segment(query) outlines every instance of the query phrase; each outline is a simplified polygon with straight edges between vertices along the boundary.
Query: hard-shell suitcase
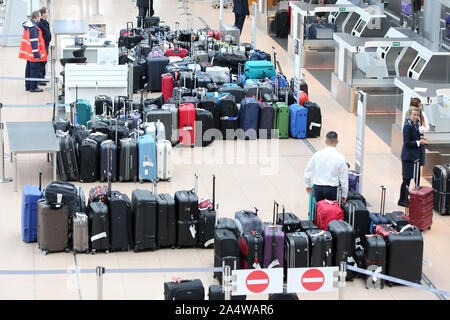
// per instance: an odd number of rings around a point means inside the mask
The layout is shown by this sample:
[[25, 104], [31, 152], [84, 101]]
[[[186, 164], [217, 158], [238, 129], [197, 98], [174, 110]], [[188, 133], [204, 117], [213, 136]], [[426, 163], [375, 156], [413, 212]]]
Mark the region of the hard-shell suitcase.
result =
[[286, 270], [289, 268], [305, 268], [309, 267], [309, 261], [310, 257], [309, 248], [309, 239], [307, 234], [304, 232], [295, 231], [297, 232], [287, 233], [285, 235], [285, 263], [284, 265]]
[[111, 173], [111, 180], [116, 182], [117, 178], [117, 147], [115, 143], [111, 140], [107, 140], [102, 142], [100, 146], [100, 181], [107, 181], [107, 176], [108, 172]]
[[322, 200], [317, 203], [317, 219], [316, 223], [319, 229], [327, 231], [329, 222], [333, 220], [344, 220], [344, 215], [343, 211], [339, 205], [340, 204], [336, 201]]
[[135, 252], [149, 250], [157, 250], [157, 196], [153, 193], [147, 190], [141, 190], [137, 189], [132, 192], [131, 209], [133, 220], [134, 250]]
[[220, 218], [216, 220], [217, 222], [215, 228], [215, 230], [224, 229], [228, 230], [235, 234], [237, 238], [240, 238], [240, 232], [238, 227], [234, 219], [230, 218], [227, 218], [223, 217], [225, 218]]
[[297, 97], [298, 102], [297, 103], [302, 106], [303, 106], [305, 102], [309, 101], [308, 94], [307, 96], [306, 92], [300, 91], [298, 93], [298, 99]]
[[226, 84], [217, 89], [219, 93], [225, 93], [233, 95], [235, 97], [235, 101], [237, 104], [241, 104], [242, 101], [245, 97], [245, 93], [246, 93], [245, 89], [242, 88], [238, 86], [225, 86], [228, 84]]
[[282, 226], [276, 225], [276, 215], [278, 210], [278, 205], [275, 201], [274, 205], [273, 220], [273, 224], [265, 225], [263, 236], [264, 238], [264, 261], [263, 266], [264, 268], [279, 267], [284, 268], [284, 256], [285, 234], [282, 229]]
[[189, 72], [181, 72], [179, 77], [180, 77], [177, 83], [178, 86], [192, 90], [195, 86], [195, 75], [193, 72], [187, 71]]
[[290, 133], [291, 137], [299, 139], [306, 138], [307, 120], [308, 110], [300, 105], [298, 104], [294, 104], [289, 106], [290, 114]]
[[99, 174], [99, 165], [98, 161], [99, 157], [99, 147], [98, 143], [94, 140], [88, 138], [84, 139], [79, 147], [80, 161], [80, 182], [94, 182], [98, 180]]
[[157, 222], [158, 226], [157, 231], [158, 240], [157, 243], [160, 248], [166, 247], [170, 247], [175, 248], [176, 242], [176, 231], [177, 225], [176, 220], [175, 201], [173, 197], [169, 194], [163, 193], [165, 194], [157, 194], [157, 211], [158, 209]]
[[171, 124], [172, 123], [171, 127], [165, 124], [166, 131], [166, 135], [168, 134], [170, 135], [168, 140], [170, 140], [172, 144], [173, 145], [177, 144], [179, 140], [178, 133], [178, 108], [173, 104], [165, 104], [160, 108], [163, 110], [170, 111], [171, 113], [172, 120]]
[[332, 236], [330, 232], [317, 229], [318, 230], [307, 230], [306, 233], [308, 236], [310, 243], [310, 263], [309, 267], [323, 267], [332, 266]]
[[412, 224], [418, 227], [421, 231], [426, 230], [431, 228], [432, 222], [434, 203], [434, 193], [433, 188], [424, 186], [419, 186], [419, 182], [420, 170], [419, 159], [415, 163], [415, 170], [414, 174], [415, 182], [415, 188], [412, 188], [409, 193], [409, 217]]
[[366, 206], [367, 206], [367, 202], [364, 196], [363, 197], [360, 193], [349, 188], [347, 196], [347, 201], [354, 200], [358, 200], [362, 201], [362, 203]]
[[111, 229], [111, 251], [128, 251], [130, 246], [133, 242], [132, 217], [130, 210], [130, 201], [127, 195], [121, 193], [117, 191], [112, 191], [108, 201], [109, 211], [110, 215]]
[[[215, 229], [214, 248], [214, 268], [222, 268], [224, 264], [232, 269], [238, 268], [236, 267], [240, 265], [240, 250], [239, 241], [235, 234], [228, 230], [224, 229]], [[222, 272], [215, 272], [214, 277], [218, 279], [221, 284], [222, 282]]]
[[303, 102], [303, 107], [307, 109], [307, 125], [306, 138], [315, 138], [320, 137], [321, 130], [322, 124], [322, 119], [321, 110], [319, 106], [315, 103], [308, 101]]
[[277, 37], [283, 38], [287, 38], [287, 37], [289, 33], [289, 15], [288, 10], [278, 10], [275, 14], [274, 26], [275, 26], [274, 31]]
[[44, 255], [50, 252], [60, 252], [64, 251], [68, 252], [70, 250], [69, 237], [69, 209], [67, 205], [64, 205], [58, 208], [55, 208], [48, 204], [46, 200], [42, 199], [38, 201], [37, 207], [38, 216], [37, 223], [37, 240], [39, 249], [43, 251]]
[[222, 25], [220, 26], [220, 30], [221, 38], [223, 39], [228, 36], [230, 36], [232, 41], [231, 43], [234, 45], [238, 45], [240, 42], [240, 36], [241, 32], [240, 31], [236, 26], [232, 25]]
[[248, 79], [258, 79], [269, 78], [275, 76], [276, 74], [274, 66], [271, 61], [247, 61], [244, 67], [244, 71]]
[[253, 231], [263, 234], [264, 229], [263, 228], [263, 224], [260, 218], [257, 213], [258, 212], [256, 208], [256, 212], [244, 210], [239, 211], [235, 213], [235, 222], [240, 234], [247, 233]]
[[226, 95], [220, 99], [219, 113], [220, 117], [219, 116], [220, 122], [220, 128], [223, 138], [229, 140], [234, 140], [235, 138], [236, 131], [239, 127], [239, 110], [236, 104], [234, 96], [230, 95]]
[[164, 296], [165, 300], [204, 300], [205, 293], [203, 285], [200, 279], [196, 279], [192, 280], [178, 280], [178, 282], [164, 282]]
[[111, 115], [113, 107], [113, 102], [111, 98], [111, 97], [104, 95], [100, 95], [95, 97], [94, 101], [95, 111], [95, 115], [103, 115], [103, 114], [107, 115]]
[[300, 230], [306, 232], [308, 230], [315, 230], [320, 229], [314, 223], [313, 221], [307, 220], [304, 220], [300, 221]]
[[132, 181], [137, 182], [138, 170], [137, 164], [138, 154], [137, 143], [135, 139], [129, 138], [119, 140], [119, 181], [123, 182], [124, 181]]
[[274, 111], [273, 106], [266, 102], [262, 102], [259, 106], [260, 107], [258, 119], [258, 138], [265, 138], [270, 139], [272, 136], [273, 115]]
[[22, 240], [25, 242], [36, 242], [37, 238], [37, 206], [38, 202], [42, 197], [41, 185], [42, 177], [42, 172], [39, 172], [39, 186], [27, 185], [24, 186], [22, 192], [22, 206], [21, 210], [22, 232]]
[[276, 223], [277, 225], [281, 225], [284, 232], [286, 233], [290, 233], [298, 231], [300, 231], [302, 226], [301, 227], [301, 222], [300, 220], [295, 214], [291, 213], [286, 213], [285, 211], [285, 207], [283, 204], [283, 209], [282, 213], [277, 213], [276, 219]]
[[146, 119], [144, 119], [148, 122], [158, 122], [158, 119], [164, 126], [165, 132], [163, 139], [166, 140], [170, 140], [171, 138], [173, 123], [172, 111], [165, 109], [153, 109], [146, 114]]
[[179, 140], [183, 145], [192, 147], [195, 146], [195, 132], [196, 134], [195, 117], [196, 113], [194, 104], [181, 104], [178, 110], [179, 116], [178, 126], [179, 124]]
[[273, 123], [272, 127], [274, 130], [278, 130], [278, 135], [274, 134], [276, 135], [273, 137], [277, 137], [280, 139], [285, 139], [289, 138], [289, 120], [290, 122], [289, 113], [289, 107], [283, 102], [273, 103], [274, 112], [273, 113]]
[[91, 250], [93, 254], [97, 251], [102, 251], [109, 252], [110, 248], [110, 223], [108, 207], [104, 202], [98, 201], [100, 202], [91, 202], [89, 208], [89, 234], [90, 236]]
[[215, 54], [212, 61], [213, 66], [224, 67], [230, 68], [231, 73], [236, 74], [238, 75], [240, 66], [245, 64], [247, 62], [247, 58], [244, 56], [239, 54], [229, 53], [220, 53], [220, 52]]
[[264, 260], [264, 238], [260, 233], [253, 231], [242, 234], [240, 238], [241, 269], [252, 269], [261, 268]]
[[157, 163], [157, 180], [167, 180], [169, 181], [173, 178], [174, 168], [172, 156], [172, 143], [168, 140], [160, 140], [162, 139], [156, 141]]
[[77, 252], [82, 252], [89, 253], [89, 223], [88, 216], [84, 213], [75, 213], [73, 220], [73, 250]]
[[432, 185], [434, 193], [434, 210], [441, 215], [446, 215], [450, 214], [450, 164], [445, 164], [443, 165], [438, 165], [433, 168], [433, 174]]
[[257, 139], [258, 120], [259, 114], [260, 105], [258, 101], [254, 98], [246, 98], [242, 101], [239, 113], [240, 127], [243, 131], [241, 139], [246, 139], [253, 140]]
[[[208, 290], [208, 296], [209, 300], [225, 300], [225, 293], [224, 293], [221, 285], [211, 285]], [[234, 295], [236, 296], [231, 295], [231, 300], [246, 300], [247, 296], [245, 295]]]
[[210, 145], [215, 139], [216, 133], [209, 129], [214, 129], [214, 119], [211, 113], [207, 110], [196, 108], [196, 136], [195, 140], [196, 146], [203, 147]]
[[70, 136], [66, 133], [63, 134], [57, 134], [57, 139], [59, 146], [59, 150], [57, 153], [57, 170], [60, 177], [62, 181], [79, 181], [79, 172], [77, 152], [75, 141], [72, 136]]
[[162, 77], [161, 79], [162, 74], [166, 73], [165, 69], [169, 62], [169, 59], [166, 57], [148, 57], [147, 60], [148, 74], [147, 78], [148, 82], [148, 90], [153, 91], [162, 91]]
[[196, 247], [198, 244], [198, 227], [199, 219], [197, 190], [198, 180], [197, 174], [195, 177], [195, 188], [191, 190], [176, 191], [175, 196], [175, 206], [177, 221], [177, 247]]
[[213, 128], [215, 129], [219, 129], [220, 127], [220, 114], [218, 102], [216, 99], [210, 96], [203, 96], [200, 101], [199, 106], [199, 108], [206, 110], [210, 112], [213, 118]]
[[342, 204], [342, 208], [344, 212], [344, 217], [345, 221], [349, 223], [354, 229], [355, 233], [355, 240], [358, 239], [362, 240], [366, 234], [369, 234], [369, 223], [370, 225], [369, 212], [364, 203], [360, 200], [348, 200]]
[[354, 238], [354, 230], [352, 226], [346, 222], [341, 220], [333, 220], [328, 224], [328, 229], [332, 236], [333, 245], [332, 250], [333, 257], [332, 262], [333, 266], [339, 266], [342, 261], [348, 262], [347, 258], [353, 258], [355, 245]]
[[[364, 268], [370, 271], [376, 271], [379, 267], [382, 274], [386, 274], [386, 243], [383, 237], [379, 235], [366, 235], [363, 242], [364, 250], [364, 263], [363, 268]], [[380, 278], [380, 283], [381, 289], [384, 284], [384, 280]]]
[[139, 137], [137, 141], [138, 147], [138, 152], [139, 174], [139, 181], [141, 182], [145, 180], [150, 181], [155, 181], [157, 178], [157, 164], [156, 143], [155, 139], [150, 135], [144, 135]]
[[174, 86], [174, 80], [172, 75], [170, 74], [164, 74], [160, 77], [162, 77], [162, 91], [164, 98], [164, 103], [166, 103], [168, 99], [172, 97], [172, 94]]
[[[199, 247], [206, 248], [212, 248], [214, 245], [214, 235], [216, 222], [216, 218], [217, 214], [216, 215], [215, 198], [215, 175], [213, 175], [212, 198], [212, 202], [210, 207], [202, 208], [199, 204], [199, 233], [198, 237]], [[208, 198], [203, 200], [209, 200]], [[199, 203], [200, 205], [201, 199]]]

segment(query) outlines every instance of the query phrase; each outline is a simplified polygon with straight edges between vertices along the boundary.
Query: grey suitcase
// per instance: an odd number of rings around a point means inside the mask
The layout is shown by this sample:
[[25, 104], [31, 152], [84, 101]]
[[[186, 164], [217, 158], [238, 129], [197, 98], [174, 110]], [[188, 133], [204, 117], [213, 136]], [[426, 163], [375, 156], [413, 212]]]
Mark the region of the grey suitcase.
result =
[[238, 45], [240, 42], [240, 30], [236, 27], [233, 25], [221, 25], [220, 30], [222, 39], [225, 39], [225, 37], [229, 38], [231, 40], [230, 42], [235, 45]]
[[167, 110], [171, 112], [172, 120], [171, 124], [172, 123], [171, 127], [167, 126], [166, 127], [166, 135], [169, 134], [169, 139], [166, 139], [170, 141], [171, 141], [172, 145], [176, 145], [177, 144], [179, 140], [178, 133], [178, 108], [173, 104], [164, 104], [161, 109], [163, 110]]
[[44, 255], [46, 255], [50, 252], [62, 252], [64, 251], [69, 252], [69, 209], [67, 205], [60, 206], [59, 208], [54, 208], [47, 203], [45, 199], [38, 200], [37, 239], [39, 249], [43, 251]]
[[150, 122], [156, 122], [159, 120], [164, 126], [164, 128], [167, 128], [164, 139], [166, 140], [170, 140], [171, 136], [171, 131], [173, 119], [171, 110], [161, 109], [154, 109], [147, 113], [145, 121]]
[[89, 253], [89, 222], [87, 214], [77, 212], [74, 216], [73, 221], [73, 248], [74, 252], [84, 252]]

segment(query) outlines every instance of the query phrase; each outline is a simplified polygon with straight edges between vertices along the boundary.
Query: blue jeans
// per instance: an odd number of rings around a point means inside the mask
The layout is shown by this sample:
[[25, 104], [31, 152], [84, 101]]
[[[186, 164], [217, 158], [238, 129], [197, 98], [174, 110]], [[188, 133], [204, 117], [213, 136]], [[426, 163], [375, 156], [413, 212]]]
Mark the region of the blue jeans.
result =
[[[42, 63], [40, 62], [33, 62], [27, 61], [25, 73], [25, 78], [39, 78], [41, 77]], [[27, 90], [32, 90], [36, 89], [38, 85], [38, 81], [30, 81], [26, 80], [25, 82], [25, 86]]]
[[317, 202], [324, 200], [336, 201], [337, 199], [337, 187], [324, 186], [314, 185], [313, 188], [316, 201]]

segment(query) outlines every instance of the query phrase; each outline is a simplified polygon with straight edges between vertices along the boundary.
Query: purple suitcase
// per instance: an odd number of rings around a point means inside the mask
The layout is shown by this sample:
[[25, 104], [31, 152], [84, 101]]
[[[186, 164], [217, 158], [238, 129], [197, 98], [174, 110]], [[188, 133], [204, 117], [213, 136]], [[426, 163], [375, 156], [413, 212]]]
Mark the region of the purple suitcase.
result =
[[[273, 224], [265, 226], [263, 235], [264, 239], [264, 253], [263, 268], [275, 267], [276, 268], [283, 268], [284, 264], [284, 252], [285, 238], [285, 234], [282, 230], [282, 226], [276, 225], [276, 210], [278, 206], [278, 203], [274, 202], [274, 217]], [[278, 264], [276, 264], [276, 260], [278, 260]]]
[[349, 189], [359, 192], [359, 178], [360, 174], [357, 171], [349, 170], [349, 185], [348, 183]]

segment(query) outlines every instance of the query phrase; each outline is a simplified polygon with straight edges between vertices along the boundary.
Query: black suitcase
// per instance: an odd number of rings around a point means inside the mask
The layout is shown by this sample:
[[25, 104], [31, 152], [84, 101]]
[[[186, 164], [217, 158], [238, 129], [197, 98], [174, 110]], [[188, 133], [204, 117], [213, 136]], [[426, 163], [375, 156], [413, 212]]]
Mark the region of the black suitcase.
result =
[[[192, 95], [192, 90], [187, 88], [181, 87], [174, 87], [172, 91], [172, 98], [178, 99], [180, 101], [176, 104], [181, 103], [183, 97]], [[167, 103], [169, 103], [168, 101]]]
[[277, 213], [276, 218], [276, 224], [282, 226], [282, 230], [286, 233], [290, 233], [295, 232], [301, 230], [301, 222], [300, 220], [295, 214], [291, 213], [286, 213], [285, 211], [285, 207], [283, 204], [282, 210], [283, 208], [283, 213]]
[[213, 175], [213, 189], [212, 194], [213, 192], [212, 208], [208, 208], [200, 210], [199, 207], [199, 230], [198, 241], [199, 247], [206, 248], [214, 248], [214, 236], [216, 221], [215, 195], [215, 175]]
[[239, 127], [240, 123], [239, 122], [239, 111], [237, 106], [235, 100], [234, 96], [229, 95], [222, 98], [220, 102], [219, 115], [220, 113], [220, 128], [223, 138], [223, 139], [227, 139], [234, 140], [235, 138], [235, 132]]
[[114, 98], [113, 115], [114, 116], [120, 113], [121, 111], [121, 110], [125, 109], [126, 105], [126, 100], [129, 98], [126, 96], [117, 96]]
[[149, 250], [157, 250], [157, 196], [153, 193], [147, 190], [133, 190], [132, 195], [131, 206], [132, 210], [134, 238], [134, 252]]
[[[381, 273], [386, 275], [386, 243], [384, 239], [381, 235], [367, 235], [364, 239], [363, 243], [364, 251], [364, 263], [362, 267], [370, 271], [374, 271], [381, 267]], [[381, 289], [384, 285], [384, 280], [380, 279]]]
[[347, 197], [347, 201], [354, 200], [361, 200], [363, 202], [364, 206], [367, 206], [367, 202], [364, 196], [363, 196], [355, 190], [349, 189], [348, 192]]
[[[225, 295], [223, 291], [222, 290], [222, 286], [220, 285], [212, 285], [209, 287], [208, 294], [209, 300], [225, 300]], [[235, 296], [231, 295], [231, 300], [246, 300], [247, 296], [245, 295], [237, 295]]]
[[228, 230], [235, 234], [238, 239], [239, 235], [239, 230], [233, 218], [218, 218], [217, 221], [215, 228], [215, 230], [218, 230], [223, 229]]
[[80, 181], [85, 183], [90, 182], [94, 182], [98, 180], [99, 174], [99, 165], [98, 161], [99, 157], [99, 150], [98, 143], [94, 140], [88, 138], [83, 140], [79, 148], [80, 160]]
[[198, 279], [192, 280], [182, 280], [178, 282], [164, 282], [164, 296], [165, 300], [204, 300], [205, 295], [204, 288], [202, 282]]
[[147, 29], [153, 27], [158, 26], [160, 22], [160, 18], [156, 16], [148, 16], [144, 18], [144, 28]]
[[433, 174], [432, 185], [434, 192], [434, 210], [441, 215], [446, 215], [450, 214], [450, 164], [445, 164], [443, 165], [438, 165], [433, 168]]
[[285, 287], [283, 290], [283, 293], [269, 294], [268, 299], [269, 300], [299, 300], [298, 295], [295, 293], [287, 293], [287, 291]]
[[110, 214], [111, 230], [111, 251], [129, 251], [129, 245], [133, 243], [132, 220], [132, 216], [130, 212], [131, 205], [128, 196], [117, 191], [112, 191], [108, 201], [109, 210]]
[[275, 29], [274, 31], [277, 37], [283, 38], [287, 38], [289, 33], [289, 15], [288, 10], [280, 10], [276, 12], [275, 17], [274, 23]]
[[207, 86], [207, 91], [210, 92], [217, 92], [219, 87], [216, 83], [212, 82], [214, 83], [208, 83]]
[[224, 86], [220, 86], [217, 91], [221, 93], [228, 93], [234, 96], [235, 98], [235, 102], [238, 104], [242, 103], [241, 102], [245, 97], [245, 89], [241, 88], [242, 87]]
[[159, 96], [151, 98], [148, 98], [144, 100], [144, 106], [152, 105], [156, 105], [159, 108], [161, 108], [164, 103], [164, 95], [159, 95]]
[[76, 145], [77, 143], [78, 150], [83, 140], [87, 138], [90, 134], [89, 129], [88, 131], [86, 127], [79, 125], [75, 125], [77, 126], [72, 127], [70, 131], [69, 132], [75, 140]]
[[332, 249], [332, 256], [333, 254], [332, 265], [335, 266], [339, 266], [342, 261], [346, 262], [349, 257], [354, 258], [354, 250], [355, 246], [354, 237], [354, 231], [352, 226], [346, 222], [341, 220], [332, 220], [328, 225], [328, 229], [332, 236], [332, 240], [333, 244]]
[[399, 211], [395, 211], [391, 213], [386, 213], [385, 216], [387, 219], [389, 224], [390, 224], [399, 232], [405, 227], [410, 224], [410, 220], [408, 216], [406, 216], [404, 212]]
[[[89, 138], [96, 140], [99, 144], [109, 138], [110, 130], [110, 125], [104, 122], [93, 122], [91, 127], [91, 131], [92, 133], [89, 137]], [[103, 135], [103, 139], [101, 135], [97, 138], [94, 136], [101, 133]]]
[[146, 67], [147, 62], [144, 58], [140, 58], [133, 62], [131, 67], [133, 68], [132, 75], [133, 73], [133, 93], [137, 93], [139, 91], [143, 90], [146, 82], [147, 82], [147, 65]]
[[168, 247], [175, 248], [176, 242], [176, 231], [177, 225], [176, 220], [175, 201], [173, 197], [169, 194], [158, 194], [158, 199], [157, 197], [158, 205], [157, 207], [158, 211], [157, 221], [158, 225], [157, 233], [158, 239], [158, 246], [162, 248], [163, 247]]
[[95, 115], [111, 115], [113, 108], [113, 102], [110, 96], [100, 95], [95, 97], [95, 103], [94, 101], [95, 107]]
[[285, 261], [284, 265], [285, 269], [285, 275], [287, 275], [287, 268], [305, 268], [309, 267], [309, 260], [310, 256], [309, 247], [309, 240], [308, 235], [304, 232], [294, 232], [290, 233], [285, 233]]
[[209, 74], [205, 72], [199, 72], [197, 71], [195, 75], [195, 87], [198, 88], [207, 88], [208, 84], [212, 83], [212, 80]]
[[79, 181], [79, 172], [77, 150], [74, 138], [67, 134], [63, 135], [57, 135], [57, 139], [59, 144], [59, 150], [57, 153], [57, 170], [61, 180], [64, 181]]
[[415, 230], [409, 230], [399, 233], [389, 233], [387, 240], [387, 275], [397, 278], [416, 283], [420, 283], [422, 278], [423, 248], [423, 239], [421, 231], [417, 229]]
[[330, 232], [317, 229], [318, 230], [307, 230], [306, 233], [308, 235], [310, 246], [310, 267], [323, 267], [332, 266], [332, 236]]
[[112, 181], [117, 181], [117, 147], [112, 140], [107, 140], [100, 144], [100, 181], [107, 181], [108, 176], [108, 172], [110, 172]]
[[180, 87], [186, 88], [191, 90], [194, 89], [195, 85], [195, 77], [193, 72], [181, 72], [180, 77], [181, 78], [177, 81], [177, 85]]
[[[214, 250], [214, 268], [222, 268], [224, 264], [234, 270], [240, 265], [240, 248], [238, 239], [234, 233], [228, 230], [224, 229], [215, 229]], [[222, 283], [222, 272], [215, 272], [214, 277], [219, 280], [220, 283]]]
[[132, 138], [126, 138], [119, 141], [119, 181], [121, 182], [128, 181], [132, 181], [136, 182], [138, 174], [138, 152], [137, 145], [136, 141]]
[[124, 120], [120, 119], [121, 120], [113, 120], [111, 125], [109, 138], [115, 142], [117, 142], [122, 139], [127, 138], [128, 138], [130, 130], [127, 128], [132, 128], [130, 127], [134, 126], [133, 119], [129, 118], [131, 119]]
[[67, 205], [69, 209], [69, 216], [77, 212], [84, 213], [86, 212], [86, 202], [84, 194], [80, 186], [76, 186], [68, 182], [54, 181], [47, 185], [44, 191], [44, 197], [47, 203], [54, 208], [58, 208], [63, 205]]
[[366, 207], [364, 203], [360, 200], [348, 200], [342, 204], [342, 208], [344, 212], [344, 217], [345, 221], [349, 223], [353, 227], [355, 234], [355, 240], [362, 240], [365, 236], [365, 235], [370, 233], [369, 231], [370, 223], [369, 212]]
[[209, 111], [212, 114], [213, 118], [213, 128], [218, 129], [220, 128], [220, 118], [219, 107], [215, 98], [208, 96], [203, 96], [200, 101], [199, 104], [199, 108]]
[[301, 221], [300, 222], [300, 230], [306, 232], [308, 230], [315, 230], [319, 229], [317, 225], [315, 225], [313, 221], [307, 220], [303, 220]]
[[216, 138], [216, 134], [215, 130], [209, 130], [214, 128], [214, 120], [213, 115], [209, 111], [204, 109], [196, 108], [196, 136], [195, 140], [196, 146], [205, 147], [211, 144]]
[[296, 103], [292, 90], [291, 90], [288, 88], [279, 88], [278, 93], [278, 100], [284, 102], [286, 102], [286, 94], [287, 96], [287, 105], [289, 106]]
[[322, 124], [322, 119], [321, 110], [319, 106], [315, 103], [309, 101], [305, 101], [303, 105], [308, 111], [307, 119], [307, 123], [306, 138], [315, 138], [320, 137], [321, 130]]
[[162, 91], [162, 80], [161, 75], [166, 73], [165, 69], [169, 62], [169, 58], [165, 57], [153, 57], [147, 57], [147, 75], [148, 85], [147, 89], [150, 91], [158, 91], [158, 92]]
[[241, 265], [241, 269], [255, 269], [259, 266], [261, 269], [264, 259], [264, 241], [263, 237], [260, 233], [253, 231], [249, 232], [246, 232], [241, 236], [240, 241]]
[[110, 248], [110, 223], [108, 211], [108, 207], [105, 203], [101, 202], [91, 202], [89, 206], [89, 234], [91, 250], [92, 253], [99, 251], [109, 252]]
[[214, 57], [212, 62], [213, 66], [228, 67], [233, 74], [238, 74], [239, 72], [239, 67], [240, 67], [244, 66], [247, 61], [248, 60], [246, 56], [242, 55], [227, 53], [216, 53]]
[[270, 139], [272, 135], [273, 116], [274, 110], [271, 104], [270, 104], [266, 102], [263, 102], [259, 104], [259, 108], [260, 108], [258, 116], [258, 138], [263, 139]]
[[198, 225], [199, 219], [197, 189], [197, 175], [195, 181], [195, 189], [191, 190], [177, 191], [174, 196], [175, 200], [175, 205], [177, 224], [177, 245], [179, 248], [184, 247], [196, 247], [198, 243]]

